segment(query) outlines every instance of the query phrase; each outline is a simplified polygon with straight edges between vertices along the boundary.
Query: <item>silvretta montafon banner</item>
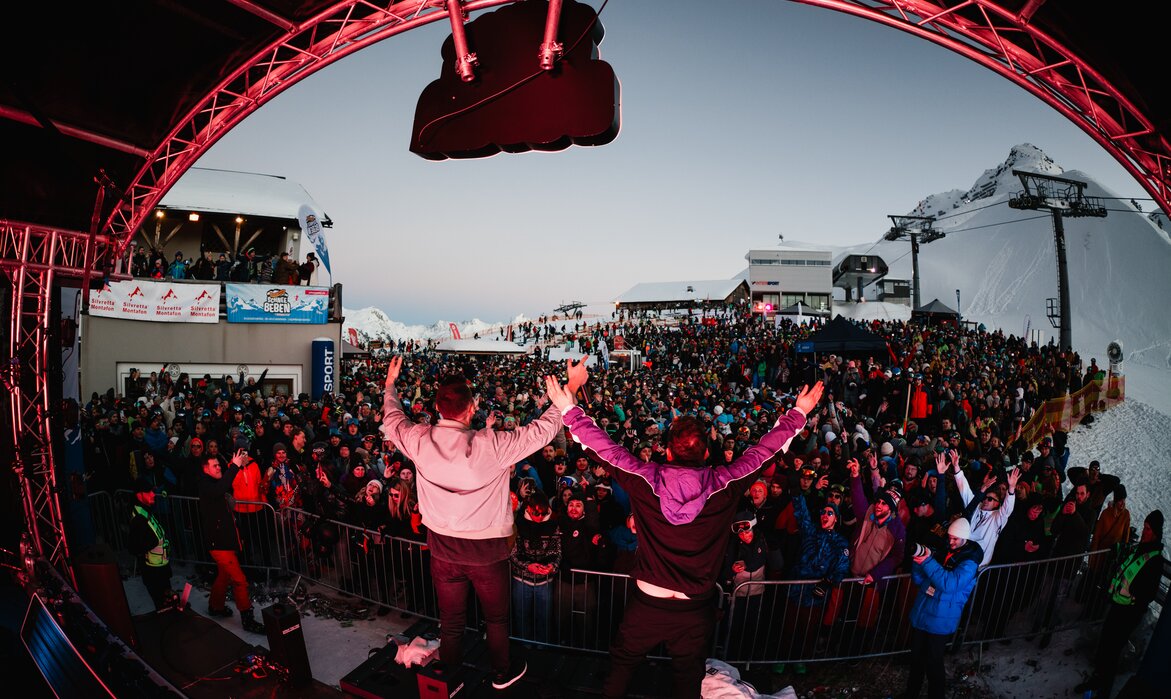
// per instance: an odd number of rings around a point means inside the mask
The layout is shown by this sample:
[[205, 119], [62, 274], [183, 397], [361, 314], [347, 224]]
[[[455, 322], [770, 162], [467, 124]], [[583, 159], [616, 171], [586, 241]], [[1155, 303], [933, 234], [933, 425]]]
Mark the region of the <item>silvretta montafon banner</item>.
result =
[[122, 281], [109, 281], [99, 289], [89, 293], [89, 315], [159, 322], [185, 322], [218, 323], [221, 288], [219, 284], [183, 283], [134, 279]]

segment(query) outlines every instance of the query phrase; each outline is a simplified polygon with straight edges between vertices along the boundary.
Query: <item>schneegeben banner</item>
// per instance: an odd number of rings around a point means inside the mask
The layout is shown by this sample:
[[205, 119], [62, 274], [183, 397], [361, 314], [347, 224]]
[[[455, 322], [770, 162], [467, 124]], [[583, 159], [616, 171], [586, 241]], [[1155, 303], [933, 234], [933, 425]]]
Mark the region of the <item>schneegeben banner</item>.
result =
[[234, 323], [277, 323], [300, 324], [326, 324], [328, 319], [329, 288], [285, 285], [247, 284], [228, 283], [226, 287], [227, 303], [227, 321]]

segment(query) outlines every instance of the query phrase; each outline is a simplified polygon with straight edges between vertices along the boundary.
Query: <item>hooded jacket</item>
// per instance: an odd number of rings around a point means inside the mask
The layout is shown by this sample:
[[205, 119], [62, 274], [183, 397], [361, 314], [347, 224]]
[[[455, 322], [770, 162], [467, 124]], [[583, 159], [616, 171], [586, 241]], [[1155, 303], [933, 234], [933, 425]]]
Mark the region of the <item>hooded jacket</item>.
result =
[[595, 453], [610, 466], [614, 480], [629, 494], [639, 533], [637, 560], [631, 574], [635, 579], [694, 597], [711, 594], [721, 571], [729, 528], [747, 479], [758, 474], [766, 460], [785, 449], [806, 422], [806, 414], [795, 408], [778, 419], [776, 426], [733, 463], [717, 467], [679, 462], [665, 464], [643, 463], [615, 442], [578, 406], [573, 406], [562, 418], [575, 440]]
[[942, 554], [943, 563], [931, 557], [920, 563], [912, 564], [912, 579], [919, 589], [911, 610], [910, 619], [912, 627], [933, 634], [944, 635], [953, 633], [958, 627], [964, 607], [976, 584], [979, 565], [985, 554], [976, 541], [969, 541], [957, 551]]

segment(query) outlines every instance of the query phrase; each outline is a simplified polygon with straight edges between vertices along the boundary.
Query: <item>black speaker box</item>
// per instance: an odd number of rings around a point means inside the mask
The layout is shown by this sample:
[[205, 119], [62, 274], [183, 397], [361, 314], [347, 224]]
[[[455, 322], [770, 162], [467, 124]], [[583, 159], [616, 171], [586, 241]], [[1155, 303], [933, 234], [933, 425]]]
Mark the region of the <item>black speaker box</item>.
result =
[[301, 686], [307, 684], [312, 680], [312, 676], [299, 613], [292, 604], [277, 603], [262, 609], [262, 617], [269, 643], [270, 659], [289, 670], [289, 683], [293, 686]]
[[81, 551], [74, 559], [74, 571], [78, 586], [78, 593], [99, 618], [117, 635], [130, 646], [136, 647], [138, 643], [121, 575], [113, 551], [105, 544], [98, 544]]

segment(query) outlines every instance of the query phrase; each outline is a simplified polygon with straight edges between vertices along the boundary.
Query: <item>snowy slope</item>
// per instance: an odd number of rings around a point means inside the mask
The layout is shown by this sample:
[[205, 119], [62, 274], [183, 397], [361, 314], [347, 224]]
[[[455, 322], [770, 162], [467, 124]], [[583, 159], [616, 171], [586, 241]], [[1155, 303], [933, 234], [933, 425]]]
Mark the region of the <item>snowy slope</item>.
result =
[[[1003, 164], [982, 174], [968, 191], [955, 190], [928, 197], [908, 214], [936, 216], [935, 228], [947, 237], [920, 247], [922, 302], [937, 298], [954, 308], [956, 288], [961, 291], [962, 316], [1019, 336], [1029, 327], [1042, 330], [1044, 341], [1057, 335], [1045, 316], [1045, 299], [1058, 296], [1052, 217], [1046, 212], [1009, 209], [1008, 199], [1023, 188], [1011, 170], [1019, 168], [1088, 182], [1087, 195], [1104, 198], [1107, 218], [1064, 218], [1073, 319], [1072, 332], [1074, 347], [1087, 359], [1094, 356], [1104, 365], [1106, 344], [1115, 339], [1123, 342], [1127, 359], [1125, 369], [1146, 379], [1128, 387], [1133, 395], [1171, 414], [1168, 379], [1171, 368], [1171, 317], [1162, 301], [1171, 295], [1171, 245], [1168, 236], [1127, 200], [1120, 201], [1081, 172], [1065, 172], [1034, 146], [1016, 146]], [[891, 278], [911, 278], [909, 243], [880, 241], [876, 244], [855, 246], [847, 251], [877, 253], [891, 266]]]

